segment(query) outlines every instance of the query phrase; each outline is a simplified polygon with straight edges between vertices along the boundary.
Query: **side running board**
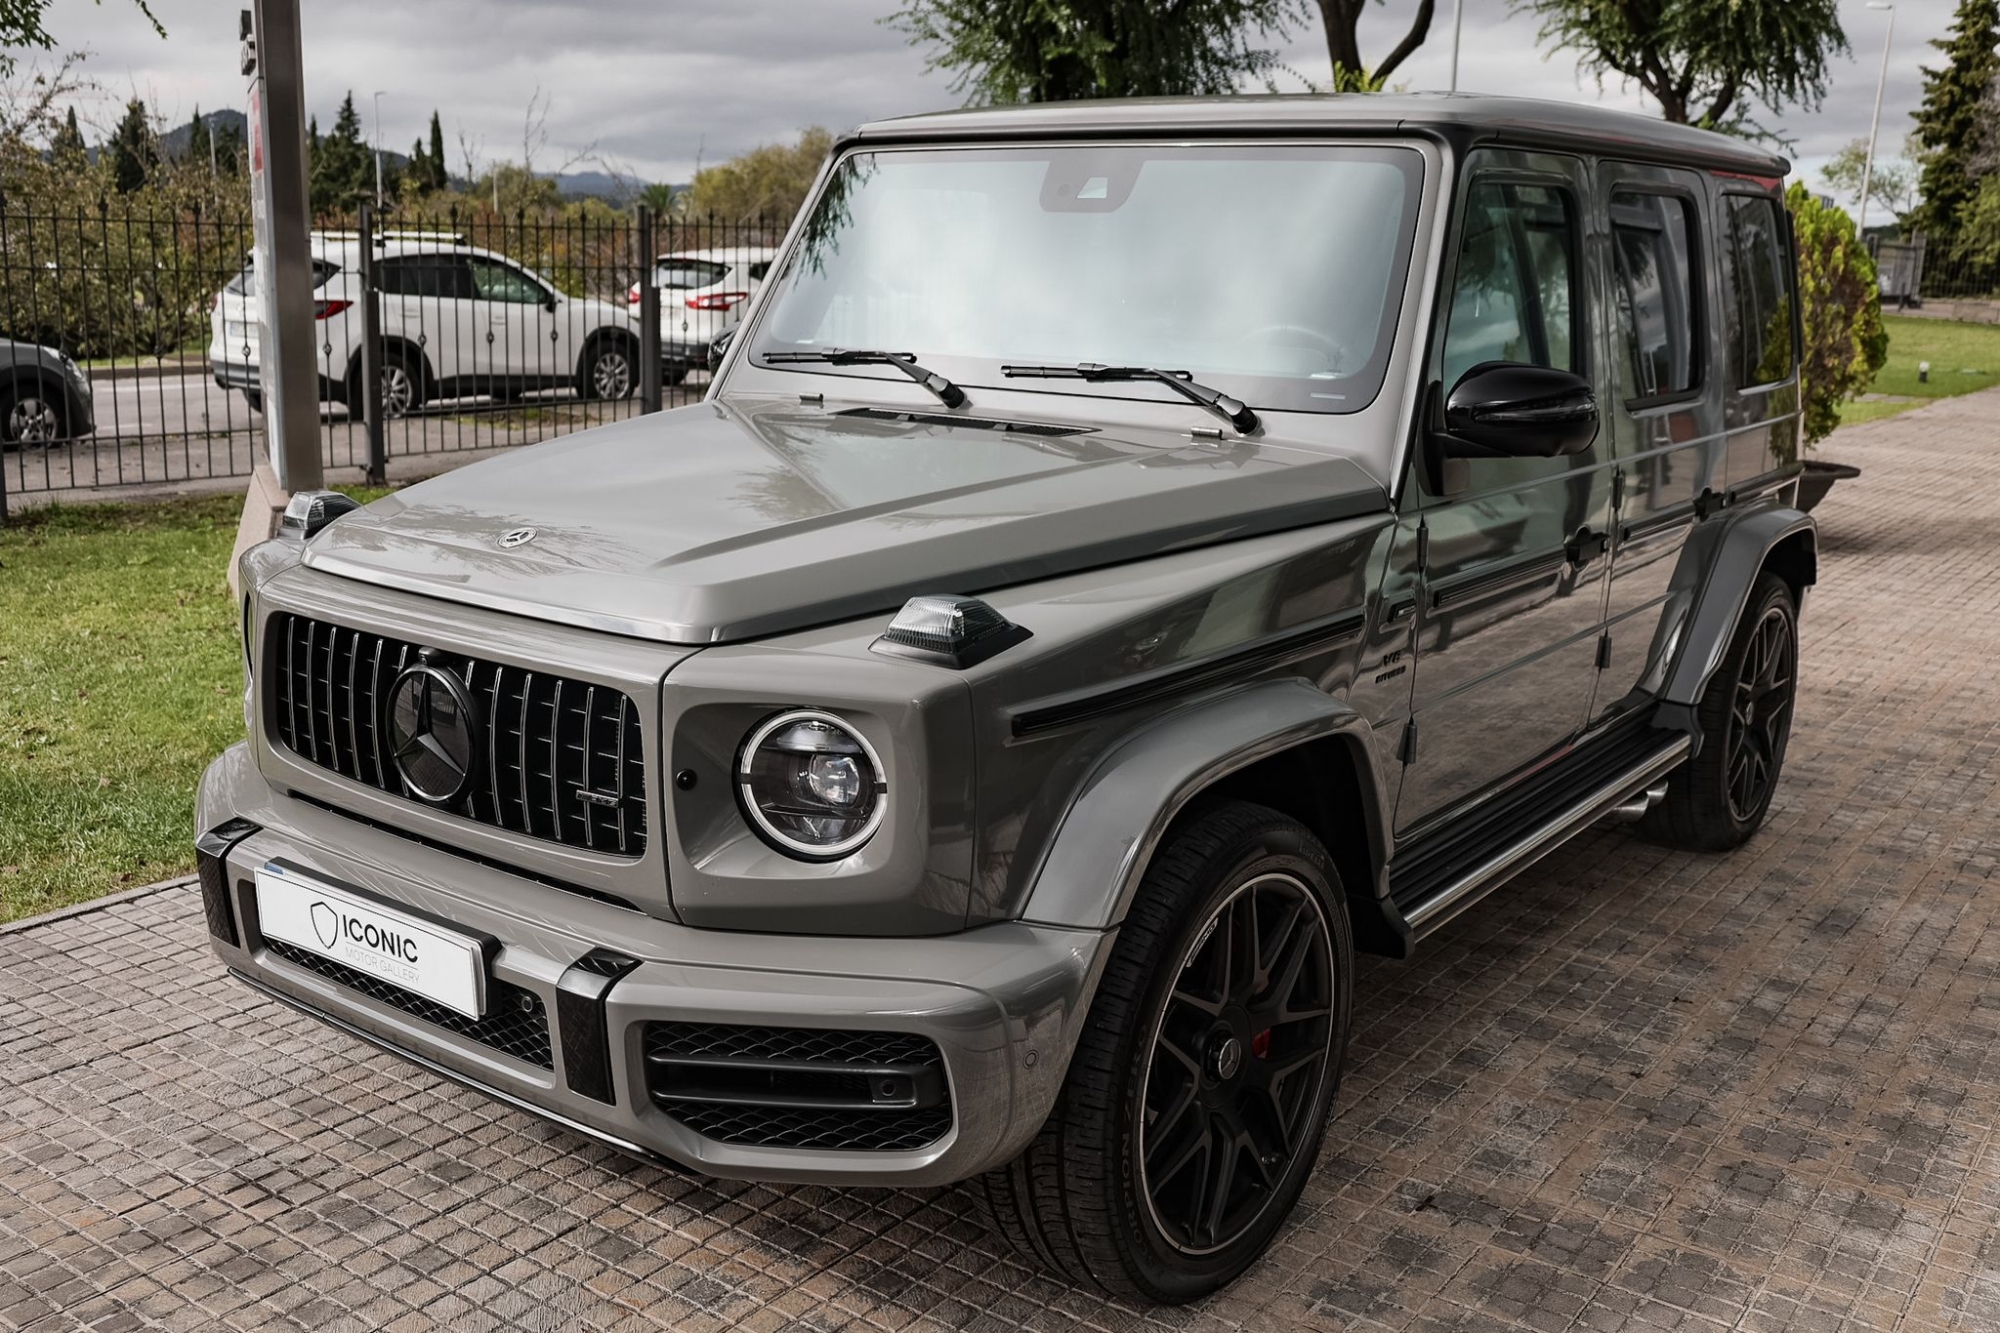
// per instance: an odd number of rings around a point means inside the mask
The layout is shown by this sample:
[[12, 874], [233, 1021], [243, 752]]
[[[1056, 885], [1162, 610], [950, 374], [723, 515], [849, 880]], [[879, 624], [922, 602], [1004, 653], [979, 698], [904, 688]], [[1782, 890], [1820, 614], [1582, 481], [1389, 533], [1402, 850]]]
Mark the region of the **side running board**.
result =
[[1528, 781], [1517, 791], [1503, 794], [1491, 804], [1399, 853], [1391, 869], [1391, 894], [1417, 938], [1436, 931], [1513, 876], [1668, 774], [1690, 753], [1691, 737], [1649, 728], [1577, 755], [1542, 779]]

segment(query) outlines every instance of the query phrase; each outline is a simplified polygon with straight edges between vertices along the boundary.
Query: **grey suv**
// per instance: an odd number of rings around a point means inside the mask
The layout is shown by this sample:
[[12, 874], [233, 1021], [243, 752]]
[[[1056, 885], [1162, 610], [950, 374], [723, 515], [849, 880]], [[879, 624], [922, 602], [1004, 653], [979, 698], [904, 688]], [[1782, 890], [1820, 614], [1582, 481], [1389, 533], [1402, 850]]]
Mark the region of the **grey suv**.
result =
[[1073, 1279], [1150, 1300], [1189, 1300], [1232, 1280], [1270, 1243], [1314, 1168], [1345, 1056], [1358, 950], [1399, 957], [1569, 836], [1610, 817], [1675, 846], [1720, 852], [1752, 836], [1773, 800], [1792, 719], [1799, 605], [1815, 574], [1815, 528], [1795, 507], [1799, 325], [1781, 160], [1740, 141], [1592, 109], [1473, 96], [1074, 103], [873, 123], [843, 139], [700, 404], [591, 431], [451, 473], [355, 510], [338, 496], [300, 497], [285, 535], [242, 560], [249, 737], [210, 768], [199, 794], [201, 874], [216, 951], [241, 980], [356, 1036], [618, 1149], [740, 1179], [920, 1186], [970, 1180], [1008, 1239]]

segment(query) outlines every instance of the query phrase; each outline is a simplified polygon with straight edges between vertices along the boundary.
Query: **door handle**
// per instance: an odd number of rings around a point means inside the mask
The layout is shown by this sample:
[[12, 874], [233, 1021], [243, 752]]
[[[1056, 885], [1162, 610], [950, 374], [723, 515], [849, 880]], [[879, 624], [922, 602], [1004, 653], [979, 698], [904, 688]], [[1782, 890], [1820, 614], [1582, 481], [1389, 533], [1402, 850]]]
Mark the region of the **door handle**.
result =
[[1609, 534], [1596, 532], [1584, 526], [1565, 545], [1565, 552], [1570, 565], [1580, 568], [1604, 554], [1609, 548]]

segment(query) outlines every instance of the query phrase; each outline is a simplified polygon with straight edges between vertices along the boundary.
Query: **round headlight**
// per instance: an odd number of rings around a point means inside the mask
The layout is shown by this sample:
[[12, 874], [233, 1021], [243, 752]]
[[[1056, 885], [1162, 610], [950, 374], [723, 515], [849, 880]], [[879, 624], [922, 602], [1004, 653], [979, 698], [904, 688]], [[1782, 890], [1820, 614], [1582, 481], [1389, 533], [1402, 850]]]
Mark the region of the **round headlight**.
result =
[[738, 763], [739, 792], [747, 816], [762, 835], [786, 854], [813, 860], [838, 860], [866, 843], [879, 826], [887, 807], [886, 786], [878, 757], [865, 739], [835, 716], [818, 710], [796, 710], [768, 719], [753, 731], [743, 746]]

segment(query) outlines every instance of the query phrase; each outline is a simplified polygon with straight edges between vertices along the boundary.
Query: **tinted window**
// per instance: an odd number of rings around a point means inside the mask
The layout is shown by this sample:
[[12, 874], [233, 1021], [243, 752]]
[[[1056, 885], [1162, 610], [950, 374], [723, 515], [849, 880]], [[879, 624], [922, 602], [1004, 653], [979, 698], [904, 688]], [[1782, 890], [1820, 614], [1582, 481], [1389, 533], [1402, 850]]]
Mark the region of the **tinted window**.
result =
[[490, 260], [475, 257], [469, 260], [474, 287], [479, 299], [522, 304], [541, 304], [547, 293], [540, 285], [516, 269]]
[[379, 261], [376, 270], [379, 289], [385, 294], [415, 297], [453, 299], [472, 299], [475, 294], [471, 271], [463, 257], [450, 255], [421, 255], [389, 258]]
[[[257, 294], [254, 264], [247, 261], [244, 268], [226, 284], [225, 290], [232, 294], [249, 297]], [[316, 291], [334, 274], [339, 271], [338, 266], [325, 260], [316, 259], [312, 261], [313, 273], [313, 286]]]
[[1445, 343], [1443, 377], [1448, 388], [1472, 367], [1491, 360], [1521, 363], [1578, 371], [1573, 335], [1576, 235], [1567, 194], [1550, 188], [1482, 181], [1471, 188]]
[[1620, 333], [1621, 377], [1625, 398], [1643, 400], [1691, 391], [1696, 381], [1694, 290], [1692, 278], [1691, 213], [1686, 200], [1662, 195], [1617, 192], [1611, 199], [1611, 218], [1616, 281], [1614, 294]]
[[1790, 379], [1793, 368], [1793, 346], [1784, 226], [1776, 200], [1760, 196], [1733, 195], [1724, 197], [1723, 296], [1730, 383], [1733, 388], [1760, 386]]
[[675, 259], [659, 261], [654, 272], [657, 287], [680, 290], [709, 286], [721, 280], [727, 270], [723, 264], [700, 260]]

